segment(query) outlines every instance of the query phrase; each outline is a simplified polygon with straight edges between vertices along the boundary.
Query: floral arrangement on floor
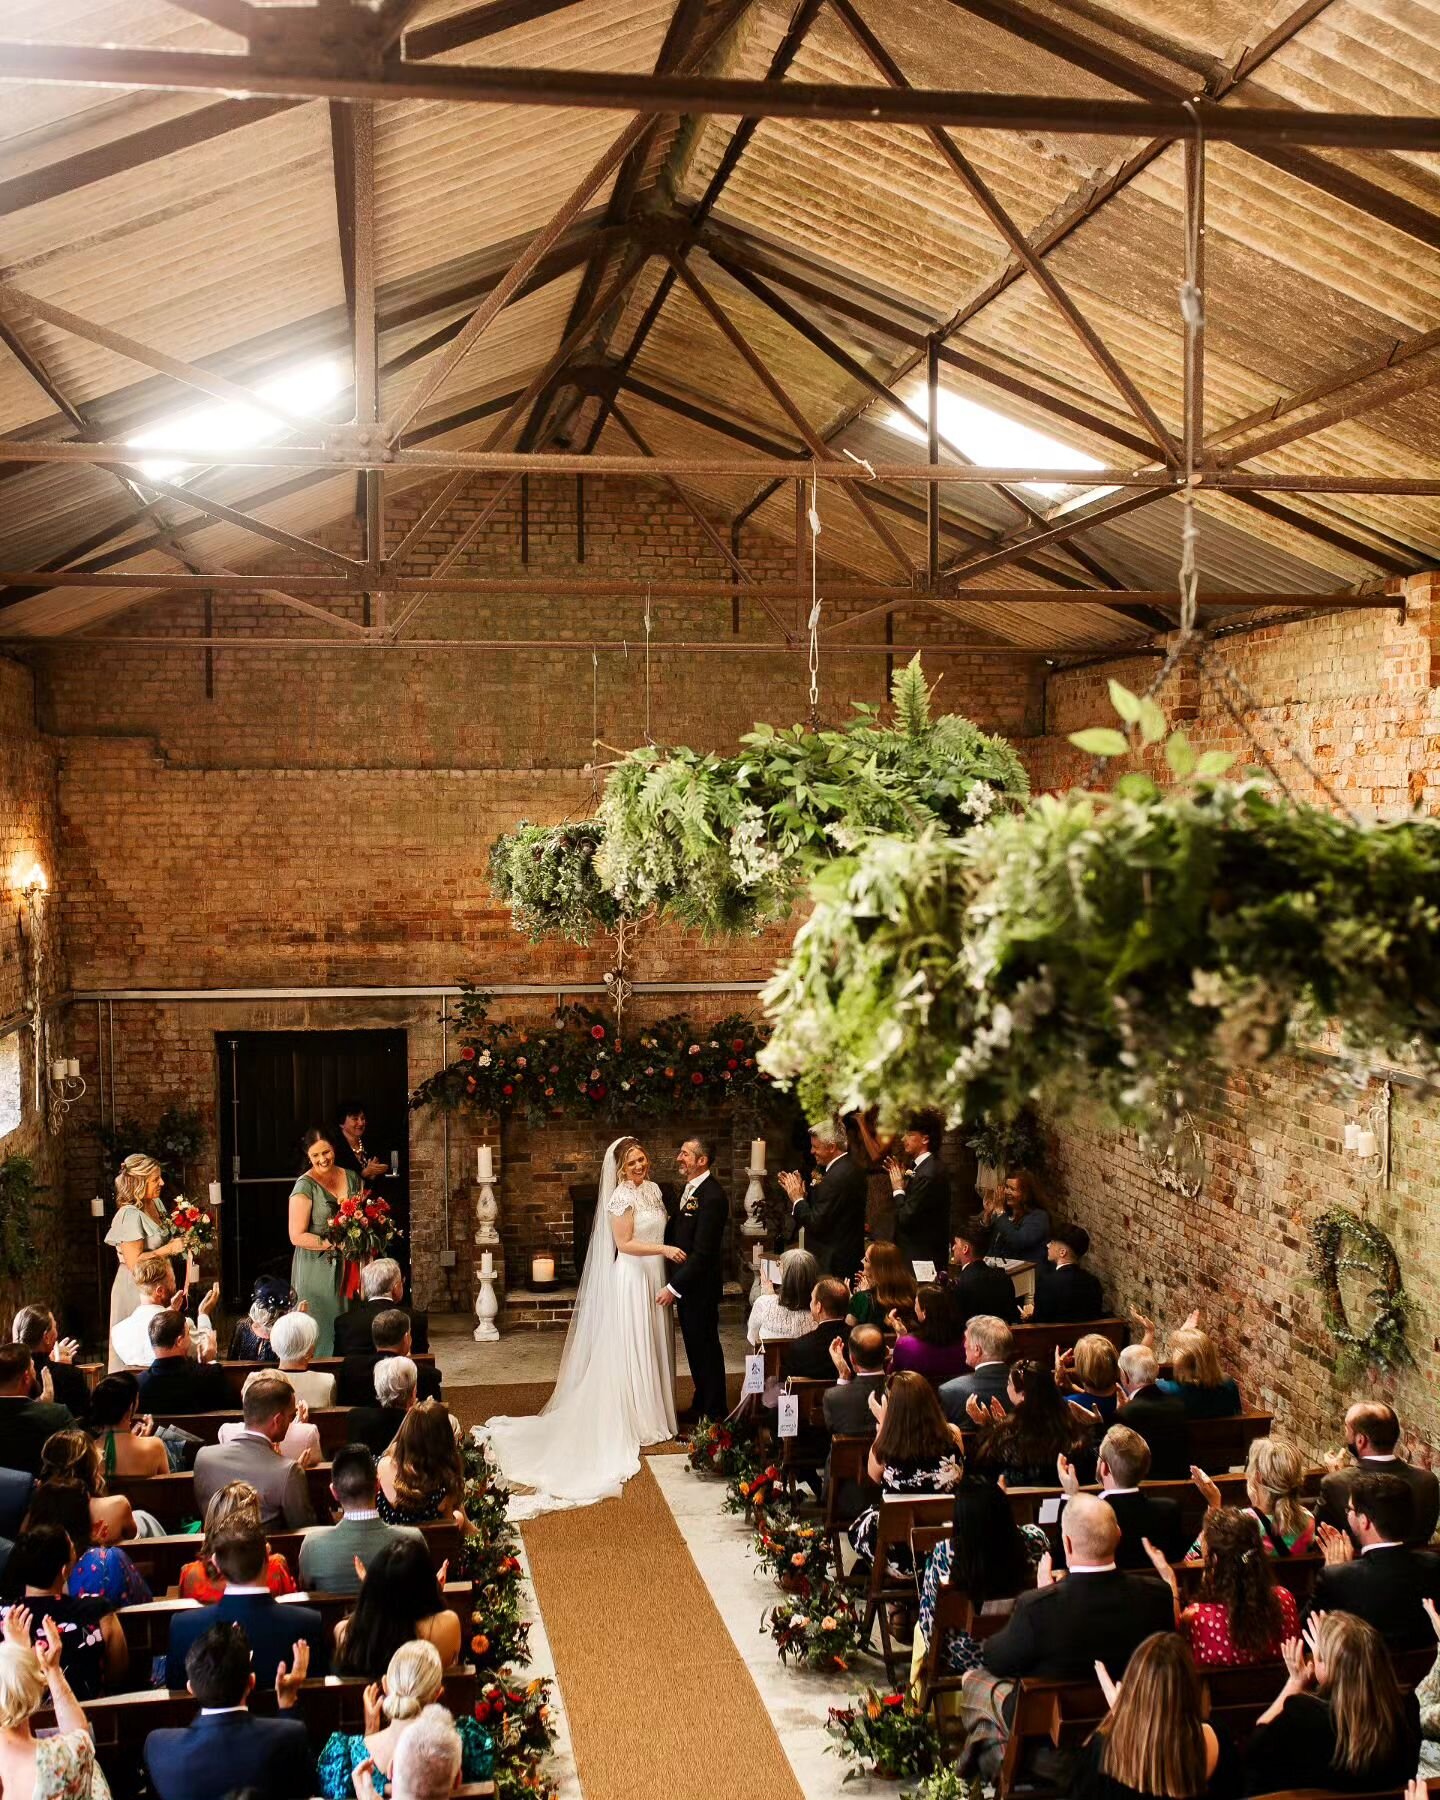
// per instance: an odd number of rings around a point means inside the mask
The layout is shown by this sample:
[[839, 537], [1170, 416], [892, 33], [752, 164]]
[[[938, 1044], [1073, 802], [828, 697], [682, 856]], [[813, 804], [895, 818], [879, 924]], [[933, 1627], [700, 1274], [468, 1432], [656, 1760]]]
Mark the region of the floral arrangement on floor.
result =
[[956, 1763], [945, 1763], [922, 1778], [914, 1788], [905, 1790], [901, 1800], [969, 1800], [976, 1791], [976, 1785], [973, 1779], [962, 1774]]
[[830, 1544], [820, 1523], [806, 1523], [797, 1513], [785, 1508], [776, 1508], [759, 1519], [754, 1536], [754, 1547], [762, 1567], [768, 1569], [784, 1591], [809, 1596], [825, 1581], [830, 1565]]
[[196, 1254], [203, 1249], [211, 1248], [216, 1240], [212, 1215], [182, 1198], [169, 1208], [169, 1214], [174, 1231], [181, 1237], [187, 1254]]
[[474, 1595], [467, 1646], [469, 1658], [478, 1669], [490, 1672], [476, 1705], [475, 1717], [494, 1734], [497, 1756], [495, 1775], [497, 1794], [515, 1800], [524, 1795], [548, 1800], [556, 1788], [541, 1763], [553, 1744], [549, 1681], [520, 1679], [516, 1668], [527, 1660], [530, 1621], [523, 1616], [523, 1570], [518, 1554], [519, 1534], [508, 1518], [509, 1492], [483, 1446], [467, 1437], [462, 1446], [465, 1480], [462, 1506], [469, 1526], [452, 1561], [455, 1573], [473, 1583]]
[[687, 1459], [689, 1467], [697, 1473], [719, 1475], [728, 1482], [749, 1479], [761, 1469], [762, 1459], [751, 1426], [735, 1421], [714, 1421], [701, 1417], [691, 1432]]
[[[1414, 1365], [1415, 1359], [1407, 1340], [1408, 1324], [1418, 1309], [1404, 1288], [1397, 1255], [1391, 1239], [1375, 1225], [1353, 1212], [1339, 1207], [1326, 1210], [1310, 1227], [1310, 1268], [1321, 1291], [1324, 1322], [1337, 1342], [1336, 1370], [1342, 1379], [1350, 1379], [1372, 1366], [1389, 1375]], [[1363, 1329], [1350, 1324], [1341, 1287], [1341, 1275], [1347, 1271], [1363, 1274], [1375, 1282], [1367, 1297], [1377, 1310]]]
[[860, 1765], [846, 1773], [846, 1781], [872, 1775], [885, 1780], [928, 1774], [941, 1763], [941, 1745], [929, 1712], [920, 1712], [908, 1694], [868, 1689], [847, 1708], [830, 1709], [827, 1729], [833, 1741], [828, 1748]]
[[611, 1017], [577, 1003], [559, 1010], [550, 1025], [538, 1028], [518, 1026], [489, 1017], [489, 995], [467, 986], [461, 1000], [457, 1051], [451, 1062], [413, 1090], [409, 1106], [471, 1111], [481, 1115], [521, 1116], [535, 1124], [561, 1114], [611, 1122], [685, 1111], [704, 1101], [722, 1101], [746, 1119], [787, 1111], [791, 1105], [758, 1064], [766, 1033], [760, 1022], [737, 1014], [708, 1025], [678, 1013], [651, 1025], [630, 1024], [621, 1038]]
[[330, 1246], [338, 1252], [343, 1264], [341, 1292], [348, 1299], [359, 1294], [362, 1265], [387, 1254], [395, 1238], [402, 1233], [391, 1217], [389, 1203], [380, 1197], [363, 1193], [339, 1201], [323, 1235]]
[[782, 1662], [791, 1661], [817, 1671], [847, 1671], [860, 1645], [860, 1619], [854, 1604], [838, 1584], [824, 1579], [816, 1583], [810, 1595], [787, 1595], [763, 1615], [760, 1630], [773, 1638]]
[[728, 1512], [738, 1514], [756, 1513], [757, 1518], [775, 1500], [780, 1490], [780, 1471], [775, 1464], [764, 1464], [753, 1472], [732, 1477], [727, 1486], [724, 1508]]
[[[1050, 1118], [1097, 1107], [1111, 1121], [1147, 1129], [1184, 1109], [1187, 1078], [1203, 1064], [1242, 1067], [1263, 1062], [1331, 1019], [1341, 1025], [1349, 1051], [1440, 1062], [1440, 825], [1420, 819], [1365, 826], [1275, 796], [1258, 780], [1222, 781], [1218, 752], [1200, 757], [1179, 732], [1164, 747], [1176, 785], [1164, 791], [1138, 770], [1122, 775], [1113, 792], [1041, 797], [1020, 814], [997, 814], [964, 837], [876, 838], [817, 879], [815, 909], [764, 996], [775, 1029], [760, 1061], [776, 1078], [795, 1082], [809, 1116], [878, 1106], [886, 1119], [936, 1104], [954, 1121], [1007, 1120], [1034, 1102]], [[1077, 734], [1087, 750], [1126, 748], [1123, 733]]]
[[547, 827], [524, 822], [495, 841], [489, 854], [489, 878], [492, 889], [510, 908], [512, 924], [534, 943], [553, 935], [584, 945], [598, 931], [613, 932], [625, 916], [619, 902], [602, 886], [594, 864], [602, 833], [598, 820], [589, 819]]

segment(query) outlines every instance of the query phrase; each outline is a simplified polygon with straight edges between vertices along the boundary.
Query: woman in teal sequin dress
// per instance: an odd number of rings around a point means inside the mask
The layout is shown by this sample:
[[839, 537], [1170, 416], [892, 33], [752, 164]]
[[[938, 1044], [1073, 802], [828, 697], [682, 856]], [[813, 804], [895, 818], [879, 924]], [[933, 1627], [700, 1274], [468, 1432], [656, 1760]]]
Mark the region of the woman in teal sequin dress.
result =
[[[322, 1749], [318, 1764], [320, 1790], [327, 1800], [353, 1800], [353, 1769], [368, 1759], [374, 1760], [373, 1786], [378, 1797], [390, 1794], [395, 1753], [401, 1736], [425, 1706], [439, 1700], [444, 1676], [440, 1655], [433, 1644], [417, 1639], [401, 1646], [391, 1658], [383, 1682], [369, 1686], [364, 1694], [365, 1734], [332, 1733]], [[454, 1720], [462, 1745], [461, 1781], [467, 1783], [491, 1780], [494, 1772], [495, 1755], [492, 1735], [467, 1713]]]
[[299, 1301], [303, 1302], [319, 1328], [315, 1354], [322, 1356], [334, 1355], [334, 1320], [347, 1308], [341, 1293], [342, 1259], [326, 1245], [324, 1235], [341, 1200], [357, 1197], [363, 1189], [358, 1173], [337, 1167], [332, 1141], [323, 1132], [311, 1130], [303, 1139], [310, 1170], [298, 1179], [289, 1198], [289, 1237], [294, 1248], [291, 1282]]

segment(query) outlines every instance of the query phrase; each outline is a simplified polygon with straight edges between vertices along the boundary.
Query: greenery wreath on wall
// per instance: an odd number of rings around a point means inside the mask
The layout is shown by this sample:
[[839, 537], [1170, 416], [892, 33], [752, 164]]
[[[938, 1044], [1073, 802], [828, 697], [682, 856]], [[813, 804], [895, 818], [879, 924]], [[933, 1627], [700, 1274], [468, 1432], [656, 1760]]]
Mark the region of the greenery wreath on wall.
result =
[[[1335, 1367], [1342, 1378], [1350, 1378], [1373, 1366], [1389, 1374], [1415, 1364], [1407, 1339], [1408, 1324], [1417, 1307], [1404, 1290], [1397, 1253], [1391, 1240], [1375, 1225], [1347, 1209], [1335, 1207], [1324, 1212], [1310, 1227], [1310, 1268], [1321, 1291], [1324, 1322], [1339, 1346]], [[1346, 1270], [1375, 1278], [1368, 1297], [1377, 1310], [1363, 1330], [1351, 1325], [1341, 1289], [1341, 1277]]]

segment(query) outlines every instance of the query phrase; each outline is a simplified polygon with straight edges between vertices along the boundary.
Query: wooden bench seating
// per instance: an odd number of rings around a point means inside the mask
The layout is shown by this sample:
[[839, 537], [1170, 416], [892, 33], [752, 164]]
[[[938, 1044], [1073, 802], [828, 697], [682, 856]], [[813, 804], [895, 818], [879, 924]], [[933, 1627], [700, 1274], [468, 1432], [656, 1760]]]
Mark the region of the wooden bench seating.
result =
[[[177, 1588], [182, 1567], [200, 1557], [202, 1540], [199, 1534], [177, 1534], [160, 1537], [128, 1540], [123, 1547], [156, 1596], [166, 1597]], [[434, 1567], [458, 1554], [460, 1533], [453, 1520], [422, 1525]], [[300, 1548], [305, 1532], [278, 1530], [267, 1534], [271, 1551], [284, 1556], [292, 1574], [298, 1577]]]
[[1188, 1420], [1187, 1441], [1191, 1462], [1213, 1475], [1233, 1470], [1243, 1470], [1246, 1464], [1250, 1444], [1254, 1439], [1269, 1436], [1273, 1425], [1273, 1414], [1247, 1411], [1227, 1418]]
[[[127, 1496], [133, 1508], [150, 1512], [172, 1532], [178, 1532], [186, 1523], [199, 1517], [193, 1475], [187, 1471], [160, 1476], [116, 1478], [111, 1491]], [[327, 1461], [304, 1471], [317, 1521], [326, 1524], [335, 1516], [336, 1508], [330, 1489], [331, 1466]]]
[[909, 1558], [912, 1531], [950, 1523], [955, 1503], [950, 1495], [886, 1494], [879, 1500], [875, 1550], [865, 1590], [865, 1605], [860, 1634], [861, 1645], [868, 1647], [874, 1623], [879, 1622], [883, 1658], [892, 1687], [899, 1685], [899, 1654], [891, 1639], [888, 1612], [890, 1603], [914, 1604], [917, 1594], [915, 1571], [901, 1577], [890, 1572], [888, 1565], [894, 1551], [903, 1550]]
[[[154, 1414], [156, 1426], [173, 1425], [208, 1444], [218, 1442], [221, 1425], [243, 1423], [243, 1414], [237, 1410], [176, 1415]], [[349, 1407], [311, 1408], [307, 1420], [318, 1427], [322, 1452], [328, 1458], [351, 1441], [348, 1435]]]
[[[237, 1407], [240, 1403], [244, 1381], [248, 1375], [258, 1370], [272, 1373], [277, 1372], [276, 1364], [251, 1361], [236, 1361], [222, 1359], [216, 1364], [224, 1371]], [[315, 1357], [308, 1366], [313, 1372], [332, 1374], [338, 1378], [344, 1357]], [[433, 1367], [435, 1360], [434, 1352], [411, 1352], [411, 1358], [419, 1368]], [[133, 1368], [129, 1371], [138, 1376], [144, 1373], [143, 1369]], [[86, 1365], [87, 1377], [91, 1365]]]
[[[117, 1612], [131, 1656], [131, 1680], [144, 1682], [153, 1659], [166, 1654], [171, 1620], [179, 1613], [196, 1608], [200, 1603], [188, 1599], [166, 1598], [119, 1608]], [[327, 1634], [333, 1634], [334, 1627], [353, 1610], [356, 1596], [321, 1592], [279, 1596], [278, 1605], [304, 1604], [320, 1612]], [[473, 1585], [468, 1581], [447, 1582], [443, 1592], [445, 1605], [453, 1609], [465, 1623], [469, 1619], [473, 1598]], [[184, 1687], [183, 1671], [166, 1671], [170, 1685]]]
[[1035, 1323], [1021, 1322], [1012, 1327], [1013, 1346], [1011, 1360], [1024, 1358], [1052, 1364], [1056, 1350], [1071, 1350], [1082, 1336], [1097, 1335], [1108, 1340], [1118, 1350], [1128, 1345], [1130, 1333], [1127, 1321], [1109, 1316], [1089, 1321], [1058, 1323]]
[[[1180, 1505], [1183, 1529], [1194, 1538], [1206, 1509], [1204, 1498], [1191, 1480], [1148, 1481], [1141, 1484], [1142, 1492], [1175, 1499]], [[1042, 1521], [1040, 1515], [1047, 1502], [1063, 1501], [1063, 1491], [1057, 1487], [1015, 1487], [1007, 1490], [1013, 1515], [1018, 1523], [1042, 1524], [1058, 1543], [1058, 1520]], [[1248, 1504], [1244, 1474], [1223, 1472], [1211, 1475], [1226, 1506], [1244, 1507]], [[1315, 1469], [1308, 1472], [1301, 1492], [1311, 1498], [1318, 1493], [1323, 1470]], [[1092, 1486], [1084, 1491], [1099, 1492], [1099, 1488]]]

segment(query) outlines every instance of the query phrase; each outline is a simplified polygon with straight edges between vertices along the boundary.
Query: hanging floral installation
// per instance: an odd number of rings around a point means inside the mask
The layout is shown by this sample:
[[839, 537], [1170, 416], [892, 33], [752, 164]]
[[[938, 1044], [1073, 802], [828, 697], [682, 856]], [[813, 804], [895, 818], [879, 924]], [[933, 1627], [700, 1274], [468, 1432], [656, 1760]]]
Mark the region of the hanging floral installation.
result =
[[[877, 836], [817, 877], [815, 909], [764, 996], [775, 1029], [760, 1061], [777, 1079], [795, 1083], [809, 1116], [877, 1106], [886, 1119], [932, 1104], [964, 1123], [1011, 1118], [1032, 1102], [1050, 1119], [1085, 1109], [1146, 1130], [1184, 1109], [1190, 1076], [1205, 1062], [1235, 1069], [1265, 1061], [1330, 1020], [1339, 1023], [1349, 1053], [1415, 1059], [1434, 1067], [1440, 1047], [1440, 826], [1418, 819], [1365, 826], [1277, 797], [1260, 779], [1224, 780], [1229, 757], [1198, 753], [1179, 731], [1163, 743], [1174, 785], [1164, 790], [1138, 769], [1123, 774], [1113, 791], [1039, 798], [1020, 813], [999, 813], [959, 840], [932, 829], [911, 837]], [[1079, 747], [1102, 757], [1161, 743], [1166, 727], [1159, 708], [1111, 684], [1117, 708], [1134, 730], [1076, 734]]]
[[547, 827], [525, 824], [499, 839], [491, 850], [491, 883], [510, 907], [513, 923], [533, 940], [554, 934], [585, 943], [595, 934], [659, 912], [712, 935], [752, 933], [788, 915], [815, 870], [876, 832], [911, 833], [928, 827], [959, 836], [1001, 804], [1019, 802], [1029, 791], [1024, 769], [1012, 746], [956, 714], [935, 717], [918, 655], [892, 682], [893, 724], [882, 724], [878, 707], [857, 704], [854, 718], [836, 731], [759, 724], [732, 757], [645, 745], [626, 754], [610, 769], [596, 819]]
[[702, 1024], [681, 1013], [619, 1034], [612, 1018], [578, 1003], [560, 1010], [549, 1025], [523, 1026], [489, 1017], [489, 995], [466, 987], [460, 1005], [459, 1048], [453, 1060], [411, 1092], [410, 1106], [470, 1111], [480, 1115], [519, 1116], [537, 1124], [556, 1115], [613, 1121], [688, 1111], [699, 1103], [724, 1101], [740, 1117], [761, 1118], [792, 1110], [792, 1102], [758, 1065], [766, 1028], [741, 1014]]

